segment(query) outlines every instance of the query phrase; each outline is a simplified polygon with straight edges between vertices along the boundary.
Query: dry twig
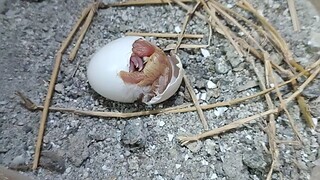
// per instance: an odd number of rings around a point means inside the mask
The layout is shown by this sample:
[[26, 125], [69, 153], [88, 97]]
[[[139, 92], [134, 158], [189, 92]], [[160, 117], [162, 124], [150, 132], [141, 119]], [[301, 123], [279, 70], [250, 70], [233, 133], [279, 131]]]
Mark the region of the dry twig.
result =
[[301, 30], [300, 23], [298, 18], [295, 4], [295, 0], [287, 0], [290, 13], [293, 25], [294, 31], [299, 31]]
[[190, 94], [196, 109], [200, 118], [202, 124], [205, 130], [208, 130], [209, 129], [206, 119], [202, 110], [197, 99], [194, 91], [187, 77], [186, 76], [185, 74], [184, 77], [184, 81], [188, 90]]
[[[130, 36], [142, 36], [147, 37], [147, 36], [163, 38], [177, 38], [181, 35], [180, 34], [172, 33], [150, 33], [134, 32], [129, 32], [125, 33], [125, 35]], [[183, 37], [186, 38], [204, 38], [204, 35], [200, 34], [183, 34]]]
[[80, 47], [80, 45], [89, 27], [91, 23], [95, 13], [98, 8], [99, 4], [100, 3], [94, 3], [90, 6], [90, 10], [85, 22], [81, 29], [79, 38], [78, 39], [75, 45], [75, 46], [71, 52], [69, 56], [69, 60], [72, 61], [73, 61]]
[[43, 109], [40, 121], [40, 125], [37, 140], [35, 151], [34, 159], [32, 169], [34, 170], [38, 167], [41, 150], [42, 142], [46, 123], [49, 110], [49, 108], [52, 96], [53, 96], [55, 83], [59, 72], [60, 66], [62, 59], [62, 55], [71, 41], [76, 32], [87, 13], [89, 8], [90, 10], [93, 5], [95, 4], [93, 3], [87, 8], [82, 12], [82, 16], [81, 16], [76, 24], [71, 31], [68, 36], [62, 44], [59, 50], [56, 55], [55, 62], [49, 85], [47, 94], [45, 100]]

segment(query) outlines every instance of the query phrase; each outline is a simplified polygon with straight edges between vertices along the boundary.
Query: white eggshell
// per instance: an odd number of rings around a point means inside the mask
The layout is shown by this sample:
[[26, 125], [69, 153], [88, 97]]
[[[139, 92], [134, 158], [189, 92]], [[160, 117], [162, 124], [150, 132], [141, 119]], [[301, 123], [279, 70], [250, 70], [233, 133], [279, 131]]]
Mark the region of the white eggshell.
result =
[[112, 100], [122, 102], [133, 102], [138, 99], [141, 92], [140, 88], [135, 85], [129, 85], [124, 83], [118, 74], [121, 70], [128, 71], [129, 67], [130, 57], [132, 53], [132, 44], [138, 39], [143, 37], [133, 36], [127, 36], [122, 38], [117, 39], [109, 43], [100, 49], [93, 57], [89, 63], [87, 70], [87, 74], [89, 82], [91, 86], [96, 92], [105, 97]]

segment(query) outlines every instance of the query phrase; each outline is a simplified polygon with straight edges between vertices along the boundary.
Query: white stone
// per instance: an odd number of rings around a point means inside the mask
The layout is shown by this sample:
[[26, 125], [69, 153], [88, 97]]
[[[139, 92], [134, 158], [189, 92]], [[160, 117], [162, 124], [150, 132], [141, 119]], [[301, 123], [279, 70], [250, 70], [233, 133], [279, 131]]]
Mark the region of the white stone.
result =
[[215, 174], [211, 174], [213, 175], [209, 178], [213, 179], [217, 179], [218, 178], [217, 174], [213, 173]]
[[165, 122], [163, 121], [161, 121], [157, 124], [161, 127], [165, 125]]
[[185, 161], [189, 159], [189, 155], [187, 153], [184, 158]]
[[102, 171], [103, 169], [104, 171], [108, 169], [106, 165], [103, 165], [102, 167]]
[[181, 28], [178, 26], [176, 26], [174, 30], [175, 30], [176, 33], [180, 33], [181, 32]]
[[173, 140], [174, 134], [168, 134], [168, 140], [171, 142]]
[[226, 107], [219, 107], [214, 110], [214, 114], [218, 117], [222, 116], [224, 112], [228, 110], [228, 108]]
[[181, 167], [181, 164], [175, 164], [175, 166], [177, 169]]
[[206, 165], [210, 164], [205, 160], [203, 160], [201, 161], [202, 165], [208, 166]]
[[199, 100], [200, 100], [200, 98], [201, 94], [199, 93], [197, 94], [196, 95], [196, 99]]
[[205, 93], [201, 93], [200, 98], [201, 100], [205, 101], [207, 96], [207, 94]]
[[316, 129], [318, 122], [317, 118], [312, 118], [312, 120], [315, 126]]
[[208, 50], [206, 49], [202, 48], [200, 49], [202, 54], [205, 58], [210, 56], [210, 54]]
[[217, 88], [217, 85], [211, 81], [209, 80], [207, 83], [207, 88], [209, 89], [213, 89]]

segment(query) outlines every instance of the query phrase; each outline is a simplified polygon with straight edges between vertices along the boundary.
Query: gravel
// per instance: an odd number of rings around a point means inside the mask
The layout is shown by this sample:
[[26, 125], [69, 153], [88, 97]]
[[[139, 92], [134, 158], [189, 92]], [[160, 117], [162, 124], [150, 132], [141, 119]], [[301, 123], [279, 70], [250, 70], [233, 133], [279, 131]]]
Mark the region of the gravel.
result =
[[[265, 149], [268, 145], [268, 138], [259, 123], [252, 123], [240, 128], [209, 138], [182, 146], [176, 137], [184, 135], [197, 134], [204, 131], [196, 112], [143, 116], [126, 120], [117, 118], [100, 118], [60, 112], [49, 112], [42, 149], [43, 153], [37, 173], [29, 171], [23, 173], [35, 179], [191, 179], [265, 179], [271, 163], [270, 155]], [[36, 103], [42, 105], [46, 95], [56, 52], [81, 13], [91, 0], [48, 1], [0, 0], [0, 82], [0, 165], [6, 167], [14, 165], [30, 165], [33, 159], [41, 112], [29, 112], [19, 104], [19, 99], [14, 95], [14, 91], [21, 91]], [[123, 36], [126, 31], [160, 32], [178, 32], [187, 13], [178, 6], [173, 5], [127, 7], [111, 8], [98, 11], [81, 45], [75, 61], [70, 63], [64, 55], [52, 102], [52, 106], [90, 110], [121, 112], [132, 112], [180, 105], [191, 101], [183, 83], [175, 96], [162, 104], [150, 106], [139, 104], [125, 104], [106, 100], [93, 91], [87, 82], [86, 73], [86, 66], [95, 51], [110, 41]], [[226, 101], [250, 95], [260, 91], [256, 83], [257, 79], [251, 66], [244, 58], [238, 57], [229, 42], [218, 33], [214, 32], [211, 45], [205, 49], [180, 50], [179, 54], [191, 82], [202, 104]], [[316, 45], [320, 27], [316, 14], [309, 3], [302, 0], [296, 0], [298, 14], [302, 27], [301, 32], [294, 32], [286, 3], [270, 1], [253, 1], [255, 6], [279, 31], [288, 42], [297, 60], [304, 66], [311, 64], [319, 51]], [[312, 165], [319, 157], [320, 129], [310, 130], [299, 113], [297, 103], [291, 103], [289, 109], [304, 143], [304, 146], [291, 146], [285, 143], [279, 143], [279, 161], [272, 177], [276, 179], [307, 179], [319, 171], [319, 166]], [[217, 108], [204, 111], [210, 128], [217, 128], [230, 123], [237, 119], [247, 117], [266, 110], [266, 104], [264, 98], [255, 98], [234, 106]], [[276, 117], [277, 139], [284, 142], [295, 140], [288, 119], [282, 113]], [[315, 119], [319, 119], [319, 77], [304, 93], [310, 102], [310, 109]], [[199, 18], [194, 17], [188, 25], [186, 33], [209, 34], [208, 26]], [[161, 47], [177, 41], [175, 39], [147, 38]], [[207, 44], [207, 38], [199, 40], [184, 40], [183, 43]], [[276, 64], [282, 64], [281, 57], [271, 54], [276, 60]], [[234, 7], [234, 1], [228, 1], [228, 7]], [[289, 89], [280, 89], [287, 95]], [[285, 80], [277, 76], [279, 83]], [[257, 62], [258, 69], [264, 67]]]

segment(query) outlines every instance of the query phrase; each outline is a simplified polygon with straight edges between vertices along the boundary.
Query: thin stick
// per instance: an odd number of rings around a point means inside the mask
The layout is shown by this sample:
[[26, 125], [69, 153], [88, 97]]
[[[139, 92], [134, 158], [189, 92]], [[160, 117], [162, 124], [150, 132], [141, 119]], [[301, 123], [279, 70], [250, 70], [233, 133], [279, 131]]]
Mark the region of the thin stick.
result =
[[[72, 39], [76, 33], [82, 23], [86, 18], [91, 8], [91, 6], [89, 6], [85, 8], [82, 12], [80, 17], [77, 22], [72, 29], [65, 41], [67, 42], [71, 42]], [[70, 43], [64, 43], [62, 47], [61, 46], [60, 50], [65, 51], [69, 44]]]
[[299, 31], [301, 30], [300, 23], [298, 18], [295, 4], [295, 0], [287, 0], [290, 13], [293, 25], [294, 31]]
[[271, 81], [274, 85], [276, 92], [277, 95], [279, 99], [281, 106], [283, 109], [289, 120], [289, 122], [295, 134], [298, 138], [298, 139], [302, 144], [302, 139], [300, 134], [297, 129], [294, 123], [294, 121], [286, 107], [284, 100], [283, 102], [282, 94], [281, 94], [277, 83], [273, 74], [272, 69], [271, 67], [269, 58], [266, 58], [266, 68], [270, 75], [270, 77], [269, 75]]
[[60, 52], [58, 52], [56, 56], [54, 67], [51, 77], [49, 86], [46, 98], [45, 97], [45, 102], [44, 107], [41, 118], [40, 123], [39, 131], [37, 140], [35, 152], [33, 165], [32, 169], [35, 170], [38, 166], [40, 154], [45, 127], [49, 109], [50, 103], [52, 97], [55, 84], [59, 71], [60, 66], [62, 58], [62, 53]]
[[[202, 48], [206, 48], [209, 46], [207, 45], [203, 45], [199, 44], [201, 45], [195, 44], [180, 44], [179, 49], [195, 49]], [[177, 45], [175, 44], [170, 44], [168, 45], [162, 50], [166, 51], [175, 49]]]
[[[192, 11], [192, 7], [189, 6], [182, 2], [182, 0], [173, 0], [175, 3], [179, 5], [184, 9], [188, 11]], [[200, 13], [198, 12], [193, 13], [198, 17], [203, 20], [208, 21], [208, 18]]]
[[284, 39], [281, 36], [277, 30], [262, 16], [256, 11], [250, 3], [245, 0], [241, 0], [237, 5], [242, 8], [250, 12], [256, 16], [260, 21], [264, 27], [266, 29], [270, 32], [273, 42], [276, 42], [277, 47], [279, 47], [284, 57], [284, 61], [288, 64], [292, 71], [294, 72], [293, 65], [297, 70], [302, 71], [303, 71], [304, 68], [299, 64], [296, 62], [292, 56], [292, 52], [290, 51], [288, 46]]
[[200, 4], [200, 2], [199, 2], [194, 6], [195, 7], [191, 9], [193, 10], [188, 11], [183, 24], [181, 32], [178, 37], [178, 41], [176, 46], [174, 52], [177, 53], [177, 51], [181, 43], [184, 36], [184, 35], [186, 28], [187, 25], [192, 16]]
[[[130, 36], [141, 36], [148, 37], [152, 36], [150, 37], [166, 38], [178, 38], [180, 34], [174, 33], [150, 33], [134, 32], [129, 32], [125, 33], [125, 35]], [[204, 38], [204, 35], [200, 34], [183, 34], [183, 37], [186, 38], [196, 38], [201, 39], [199, 38]]]
[[[275, 165], [278, 160], [279, 151], [277, 147], [276, 140], [276, 132], [275, 119], [274, 114], [270, 114], [269, 116], [269, 120], [266, 131], [268, 135], [269, 143], [269, 150], [271, 154], [272, 159], [272, 163], [268, 173], [267, 180], [272, 180], [270, 179], [273, 172], [274, 168]], [[266, 77], [266, 84], [269, 85], [271, 80], [270, 81], [270, 76], [272, 76], [273, 71], [269, 58], [270, 57], [268, 53], [266, 52], [264, 52], [265, 69]], [[265, 94], [267, 95], [265, 96], [267, 101], [268, 107], [270, 109], [274, 108], [274, 104], [272, 102], [269, 94]], [[277, 86], [275, 86], [275, 89], [277, 89]]]
[[[318, 67], [308, 78], [302, 85], [298, 88], [297, 89], [294, 93], [285, 100], [286, 104], [291, 101], [298, 96], [311, 81], [316, 77], [320, 70], [320, 67]], [[320, 61], [319, 59], [318, 61]]]
[[[207, 4], [204, 0], [198, 0], [198, 2], [200, 1], [204, 7], [204, 8], [208, 14], [210, 14], [211, 17], [213, 21], [212, 23], [216, 23], [218, 26], [223, 32], [225, 36], [230, 42], [234, 47], [239, 55], [240, 56], [242, 57], [243, 55], [242, 51], [241, 51], [239, 46], [234, 40], [230, 34], [232, 32], [219, 20], [215, 14], [215, 12], [210, 9]], [[212, 24], [213, 26], [216, 24]]]
[[209, 129], [206, 119], [202, 110], [197, 99], [194, 91], [187, 77], [186, 76], [185, 74], [184, 77], [184, 81], [188, 90], [190, 94], [196, 109], [200, 118], [202, 124], [205, 130], [208, 130]]
[[[128, 118], [135, 117], [145, 115], [159, 114], [180, 113], [195, 111], [197, 110], [196, 107], [190, 107], [190, 104], [187, 104], [170, 108], [147, 111], [136, 112], [130, 113], [104, 112], [94, 111], [87, 111], [70, 108], [50, 107], [49, 109], [52, 111], [66, 112], [73, 113], [80, 115], [84, 115], [102, 117], [107, 117]], [[211, 104], [205, 105], [199, 105], [202, 110], [214, 109], [213, 108], [225, 106], [231, 106], [245, 101], [265, 94], [275, 89], [274, 87], [273, 87], [252, 95], [223, 102], [219, 102]], [[17, 95], [21, 98], [22, 102], [21, 102], [24, 107], [31, 111], [40, 110], [44, 108], [43, 106], [39, 106], [34, 103], [28, 98], [26, 97], [22, 94], [18, 92], [17, 91]], [[297, 75], [293, 78], [289, 80], [278, 85], [280, 87], [281, 87], [292, 82], [293, 81], [297, 78], [303, 75], [306, 72], [301, 72], [301, 73]], [[311, 68], [307, 70], [309, 70], [313, 68], [312, 66]]]
[[[133, 6], [150, 5], [156, 5], [167, 4], [172, 2], [174, 1], [168, 0], [133, 0], [125, 2], [120, 2], [108, 4], [103, 4], [99, 7], [103, 9], [106, 8], [110, 7]], [[179, 1], [186, 2], [193, 2], [193, 0], [181, 0]]]
[[[184, 104], [184, 105], [161, 109], [155, 110], [135, 112], [130, 113], [112, 112], [89, 111], [80, 110], [71, 108], [52, 107], [49, 107], [49, 110], [52, 111], [67, 112], [76, 114], [80, 115], [84, 115], [102, 117], [128, 118], [142, 116], [146, 115], [161, 114], [183, 113], [187, 112], [196, 111], [196, 107], [190, 107], [191, 104]], [[272, 91], [275, 88], [270, 88], [263, 91], [262, 91], [253, 95], [240, 98], [228, 101], [223, 102], [219, 102], [212, 104], [204, 105], [200, 105], [201, 110], [206, 110], [216, 108], [214, 107], [231, 106], [253, 98], [260, 96]], [[43, 110], [45, 108], [42, 106], [37, 105], [28, 98], [18, 91], [16, 94], [22, 99], [21, 104], [27, 109], [31, 111], [39, 110]], [[291, 82], [292, 81], [288, 81], [281, 84], [279, 84], [279, 87], [287, 84]]]
[[54, 88], [57, 77], [59, 72], [60, 66], [62, 59], [62, 54], [70, 43], [72, 39], [72, 38], [75, 34], [81, 23], [85, 17], [87, 13], [88, 9], [91, 5], [83, 11], [81, 16], [76, 24], [71, 31], [68, 36], [62, 44], [59, 50], [56, 55], [55, 62], [48, 89], [47, 94], [45, 100], [44, 106], [40, 121], [40, 125], [37, 140], [35, 151], [34, 159], [32, 169], [34, 170], [38, 167], [41, 150], [42, 142], [46, 123], [49, 110], [49, 108], [52, 96], [54, 92]]
[[212, 130], [206, 132], [193, 136], [186, 137], [182, 136], [178, 137], [178, 138], [182, 143], [182, 145], [184, 145], [188, 143], [193, 141], [197, 141], [204, 138], [214, 136], [219, 134], [241, 126], [244, 124], [249, 123], [249, 122], [258, 118], [266, 116], [270, 114], [273, 114], [278, 112], [278, 109], [271, 109], [273, 110], [264, 111], [266, 112], [256, 114], [252, 116], [246, 118], [240, 119], [222, 127], [216, 128]]
[[72, 50], [69, 56], [69, 60], [72, 61], [75, 59], [75, 55], [76, 56], [79, 49], [81, 43], [91, 23], [95, 13], [98, 7], [99, 3], [93, 3], [91, 6], [90, 11], [82, 28], [80, 32], [80, 35], [76, 43], [74, 48]]

